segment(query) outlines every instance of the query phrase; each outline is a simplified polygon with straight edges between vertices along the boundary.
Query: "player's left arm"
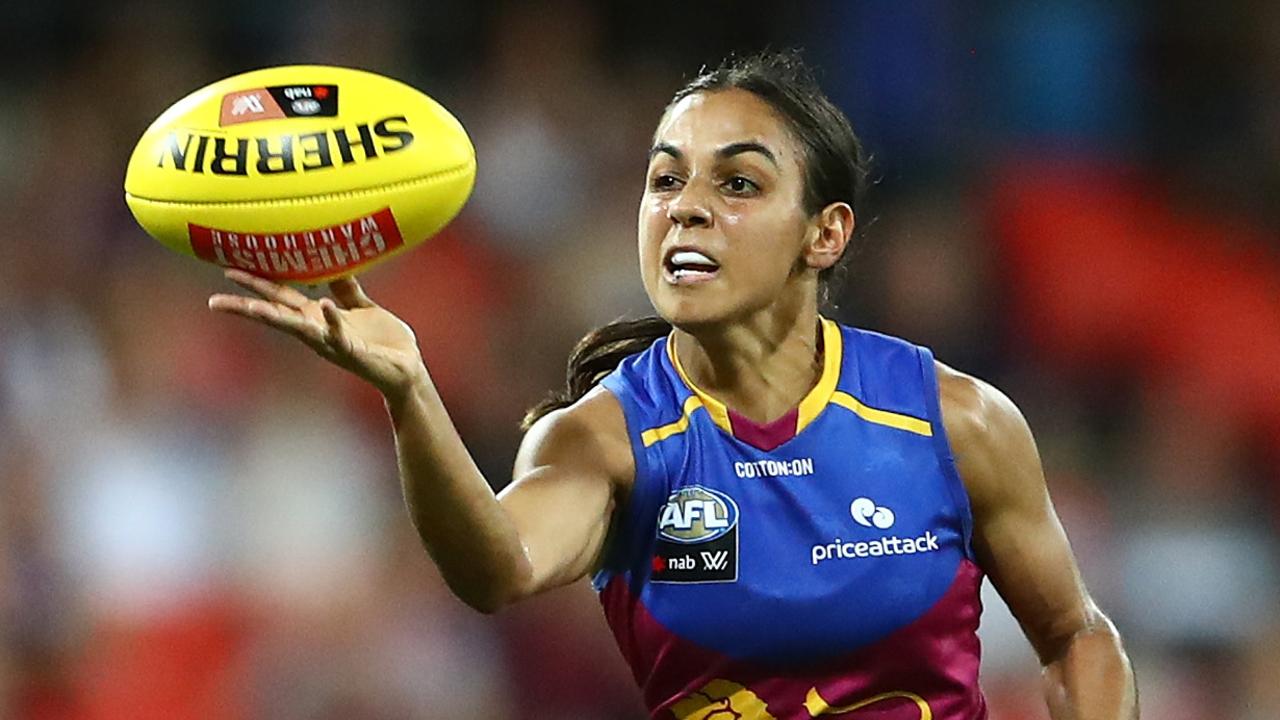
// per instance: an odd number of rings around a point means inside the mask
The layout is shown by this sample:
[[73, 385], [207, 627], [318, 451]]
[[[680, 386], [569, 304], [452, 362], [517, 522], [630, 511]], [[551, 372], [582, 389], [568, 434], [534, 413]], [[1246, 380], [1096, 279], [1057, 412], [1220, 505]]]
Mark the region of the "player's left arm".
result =
[[1026, 420], [1010, 399], [989, 384], [937, 364], [944, 424], [972, 506], [974, 522], [973, 542], [978, 561], [1015, 616], [1041, 660], [1047, 705], [1054, 720], [1130, 720], [1139, 716], [1132, 669], [1116, 629], [1089, 596], [1048, 493], [1039, 455]]

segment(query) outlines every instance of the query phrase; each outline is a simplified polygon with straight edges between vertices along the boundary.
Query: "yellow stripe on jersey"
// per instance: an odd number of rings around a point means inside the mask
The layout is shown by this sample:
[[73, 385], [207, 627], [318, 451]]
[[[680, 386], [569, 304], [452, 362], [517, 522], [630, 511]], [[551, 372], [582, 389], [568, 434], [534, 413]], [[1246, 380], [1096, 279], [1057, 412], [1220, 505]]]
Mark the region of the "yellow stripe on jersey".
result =
[[697, 395], [690, 395], [685, 401], [680, 419], [672, 423], [642, 431], [641, 438], [644, 446], [648, 447], [672, 436], [685, 432], [688, 428], [692, 412], [698, 408], [703, 406], [701, 401]]
[[821, 321], [823, 337], [823, 372], [816, 385], [799, 404], [798, 411], [796, 434], [798, 434], [821, 413], [831, 399], [839, 381], [842, 358], [842, 336], [838, 323], [823, 317]]
[[[690, 380], [683, 367], [674, 349], [674, 330], [666, 343], [668, 355], [678, 375], [689, 389], [695, 394], [691, 397], [699, 399], [701, 407], [705, 407], [712, 421], [723, 430], [731, 435], [733, 434], [727, 407], [721, 402], [701, 389]], [[688, 407], [688, 400], [685, 405]]]
[[[821, 322], [824, 358], [822, 373], [816, 385], [807, 393], [798, 405], [796, 435], [817, 417], [832, 399], [832, 395], [838, 384], [842, 360], [842, 335], [838, 324], [826, 318], [820, 318]], [[723, 403], [698, 387], [688, 376], [675, 352], [674, 331], [668, 339], [667, 350], [670, 360], [678, 375], [684, 383], [701, 401], [713, 422], [726, 432], [733, 435], [728, 409]]]
[[902, 430], [929, 437], [933, 435], [931, 424], [925, 420], [906, 415], [869, 407], [856, 398], [842, 391], [836, 391], [831, 398], [832, 402], [850, 410], [859, 417], [869, 422]]

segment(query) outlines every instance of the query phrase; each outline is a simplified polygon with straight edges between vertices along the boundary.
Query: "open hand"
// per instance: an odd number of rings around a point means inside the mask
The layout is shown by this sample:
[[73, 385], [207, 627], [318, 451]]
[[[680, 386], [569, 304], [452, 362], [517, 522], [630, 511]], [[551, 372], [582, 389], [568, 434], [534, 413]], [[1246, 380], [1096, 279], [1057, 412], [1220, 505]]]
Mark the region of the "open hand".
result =
[[209, 309], [242, 316], [297, 337], [319, 355], [367, 380], [388, 397], [405, 392], [415, 379], [425, 371], [414, 332], [407, 324], [369, 299], [354, 278], [341, 278], [328, 284], [332, 296], [314, 300], [293, 288], [234, 269], [226, 269], [225, 276], [258, 297], [231, 294], [213, 294], [208, 301]]

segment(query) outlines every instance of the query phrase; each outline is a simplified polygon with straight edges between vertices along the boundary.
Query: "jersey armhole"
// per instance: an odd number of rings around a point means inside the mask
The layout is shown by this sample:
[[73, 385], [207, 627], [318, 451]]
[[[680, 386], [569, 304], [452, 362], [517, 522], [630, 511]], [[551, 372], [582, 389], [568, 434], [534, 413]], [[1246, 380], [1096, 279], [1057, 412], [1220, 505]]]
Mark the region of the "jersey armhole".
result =
[[644, 507], [649, 501], [651, 490], [646, 479], [650, 477], [648, 453], [641, 439], [641, 433], [646, 426], [640, 410], [629, 398], [630, 393], [625, 380], [615, 371], [601, 380], [600, 385], [613, 395], [622, 407], [631, 451], [633, 458], [635, 476], [621, 513], [617, 513], [611, 523], [601, 566], [592, 578], [592, 585], [596, 592], [601, 592], [613, 576], [625, 573], [631, 569], [630, 557], [636, 552], [637, 526]]
[[933, 426], [932, 439], [940, 468], [945, 478], [959, 515], [963, 534], [965, 556], [976, 565], [977, 561], [973, 548], [973, 520], [969, 495], [957, 468], [942, 416], [940, 390], [933, 355], [929, 348], [919, 347], [920, 364], [929, 416]]

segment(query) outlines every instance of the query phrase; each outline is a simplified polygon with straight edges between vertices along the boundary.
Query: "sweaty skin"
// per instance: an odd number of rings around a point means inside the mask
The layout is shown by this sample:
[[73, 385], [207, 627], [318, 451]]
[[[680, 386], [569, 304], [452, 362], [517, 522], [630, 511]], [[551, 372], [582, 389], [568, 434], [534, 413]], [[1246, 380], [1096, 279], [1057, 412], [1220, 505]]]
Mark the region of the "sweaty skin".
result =
[[[854, 226], [853, 212], [846, 203], [833, 203], [810, 215], [802, 209], [803, 158], [785, 124], [766, 103], [744, 90], [728, 90], [687, 96], [664, 115], [656, 134], [639, 215], [639, 250], [642, 280], [658, 312], [675, 326], [675, 350], [692, 380], [742, 415], [764, 423], [793, 408], [817, 381], [822, 367], [817, 305], [818, 273], [840, 260]], [[246, 317], [299, 338], [325, 359], [367, 380], [383, 394], [393, 423], [405, 503], [423, 543], [457, 597], [483, 613], [582, 578], [598, 567], [615, 510], [626, 505], [635, 471], [621, 406], [612, 394], [598, 386], [573, 405], [540, 418], [523, 438], [510, 485], [496, 497], [454, 429], [408, 326], [367, 297], [353, 278], [330, 283], [332, 297], [313, 301], [295, 290], [230, 269], [226, 276], [258, 297], [218, 294], [209, 299], [209, 308]], [[1015, 405], [991, 386], [938, 364], [943, 422], [972, 504], [977, 558], [1018, 619], [1043, 664], [1047, 702], [1054, 720], [1127, 720], [1138, 715], [1132, 674], [1115, 628], [1090, 599], [1052, 505], [1031, 433]], [[693, 249], [713, 258], [717, 268], [691, 282], [673, 275], [668, 266], [669, 252]]]
[[[798, 143], [769, 105], [752, 94], [738, 89], [685, 97], [664, 116], [655, 134], [638, 220], [641, 278], [658, 313], [676, 327], [675, 350], [693, 382], [749, 419], [768, 423], [790, 410], [814, 385], [822, 367], [818, 347], [818, 272], [839, 262], [855, 225], [849, 204], [832, 203], [811, 217], [801, 209], [804, 190], [803, 156]], [[682, 285], [670, 276], [665, 261], [675, 249], [696, 249], [714, 259], [719, 266], [711, 280]]]
[[1041, 661], [1047, 703], [1053, 720], [1067, 720], [1136, 718], [1138, 711], [1133, 674], [1116, 629], [1089, 596], [1048, 493], [1038, 452], [1026, 420], [1009, 398], [989, 384], [937, 363], [943, 420], [956, 462], [970, 499], [974, 520], [974, 543], [977, 560], [1015, 616]]

